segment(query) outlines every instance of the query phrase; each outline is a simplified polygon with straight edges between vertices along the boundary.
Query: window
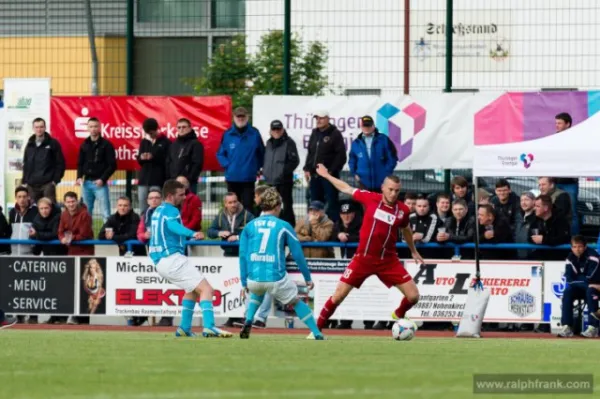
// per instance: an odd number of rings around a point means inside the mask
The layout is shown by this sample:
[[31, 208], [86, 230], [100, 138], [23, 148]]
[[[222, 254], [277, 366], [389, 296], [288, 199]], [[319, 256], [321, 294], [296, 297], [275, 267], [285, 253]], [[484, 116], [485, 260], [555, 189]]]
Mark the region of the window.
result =
[[197, 22], [206, 17], [205, 6], [205, 0], [139, 0], [137, 4], [137, 16], [138, 22], [177, 22], [182, 23]]
[[245, 29], [245, 0], [212, 0], [211, 3], [211, 27], [217, 29]]

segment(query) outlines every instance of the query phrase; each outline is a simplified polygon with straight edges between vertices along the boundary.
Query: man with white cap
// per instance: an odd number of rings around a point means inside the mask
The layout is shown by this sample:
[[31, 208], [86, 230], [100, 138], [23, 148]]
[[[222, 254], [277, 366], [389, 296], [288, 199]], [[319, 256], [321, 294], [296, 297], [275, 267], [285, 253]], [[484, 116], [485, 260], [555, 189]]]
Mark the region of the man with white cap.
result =
[[332, 176], [339, 178], [341, 170], [347, 161], [346, 149], [342, 135], [338, 128], [330, 123], [328, 111], [322, 110], [313, 114], [316, 121], [316, 128], [312, 130], [308, 146], [308, 152], [303, 170], [304, 170], [306, 180], [310, 183], [310, 201], [320, 201], [326, 203], [328, 217], [334, 222], [339, 219], [339, 209], [338, 192], [331, 183], [316, 173], [316, 166], [321, 163], [326, 166]]

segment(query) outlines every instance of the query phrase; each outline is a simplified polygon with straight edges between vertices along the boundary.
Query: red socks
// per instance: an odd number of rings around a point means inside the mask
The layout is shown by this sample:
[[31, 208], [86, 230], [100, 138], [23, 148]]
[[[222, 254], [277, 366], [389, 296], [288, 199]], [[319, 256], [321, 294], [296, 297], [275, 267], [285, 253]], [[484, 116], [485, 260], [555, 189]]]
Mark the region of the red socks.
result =
[[322, 309], [318, 318], [317, 323], [319, 330], [323, 330], [327, 324], [330, 318], [334, 313], [338, 306], [332, 302], [331, 296], [325, 304]]
[[399, 307], [394, 311], [396, 316], [401, 319], [405, 317], [406, 312], [411, 309], [414, 305], [414, 304], [409, 301], [408, 301], [406, 297], [404, 297]]

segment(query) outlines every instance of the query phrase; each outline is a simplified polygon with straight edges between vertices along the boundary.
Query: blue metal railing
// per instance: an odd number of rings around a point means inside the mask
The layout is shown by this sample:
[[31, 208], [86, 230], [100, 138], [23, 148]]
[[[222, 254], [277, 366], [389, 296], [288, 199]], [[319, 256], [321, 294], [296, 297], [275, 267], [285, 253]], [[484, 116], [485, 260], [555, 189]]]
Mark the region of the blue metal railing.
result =
[[[519, 243], [508, 243], [504, 244], [479, 244], [480, 249], [527, 250], [568, 250], [572, 247], [568, 244], [556, 246], [539, 245]], [[134, 245], [146, 245], [138, 240], [129, 240], [121, 244], [118, 244], [111, 240], [84, 240], [82, 241], [74, 241], [71, 245], [126, 245], [127, 251], [131, 252]], [[460, 256], [460, 249], [474, 249], [475, 243], [459, 244], [454, 244], [450, 243], [446, 244], [429, 243], [427, 244], [417, 244], [416, 248], [426, 248], [453, 249], [455, 256]], [[25, 245], [61, 245], [59, 240], [46, 241], [30, 240], [22, 240], [0, 239], [0, 244]], [[302, 247], [329, 247], [356, 248], [359, 243], [325, 242], [301, 242]], [[238, 246], [238, 242], [227, 242], [212, 240], [193, 240], [184, 242], [190, 246], [229, 246], [233, 247]], [[407, 248], [407, 244], [400, 242], [396, 244], [396, 248]], [[589, 248], [596, 248], [596, 244], [589, 244]]]

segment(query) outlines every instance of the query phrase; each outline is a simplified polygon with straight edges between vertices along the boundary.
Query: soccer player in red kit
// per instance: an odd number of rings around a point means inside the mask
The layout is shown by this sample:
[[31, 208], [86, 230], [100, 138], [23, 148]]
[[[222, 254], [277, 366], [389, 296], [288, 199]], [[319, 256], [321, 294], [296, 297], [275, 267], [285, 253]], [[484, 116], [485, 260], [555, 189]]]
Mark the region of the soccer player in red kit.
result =
[[418, 302], [419, 296], [418, 289], [410, 274], [406, 270], [397, 255], [396, 244], [398, 240], [398, 230], [400, 229], [415, 261], [422, 264], [424, 260], [415, 248], [412, 236], [412, 231], [408, 225], [409, 209], [405, 204], [398, 200], [401, 186], [399, 178], [395, 176], [389, 176], [383, 181], [381, 194], [356, 189], [344, 182], [330, 175], [325, 165], [319, 164], [315, 172], [327, 180], [339, 191], [352, 196], [353, 200], [361, 203], [365, 209], [363, 223], [360, 231], [358, 248], [355, 254], [340, 280], [333, 295], [329, 298], [321, 311], [317, 324], [321, 331], [326, 325], [329, 319], [353, 288], [359, 288], [368, 277], [375, 275], [389, 288], [393, 286], [399, 289], [403, 293], [404, 297], [399, 306], [392, 314], [392, 319], [399, 319], [404, 318], [407, 311]]

